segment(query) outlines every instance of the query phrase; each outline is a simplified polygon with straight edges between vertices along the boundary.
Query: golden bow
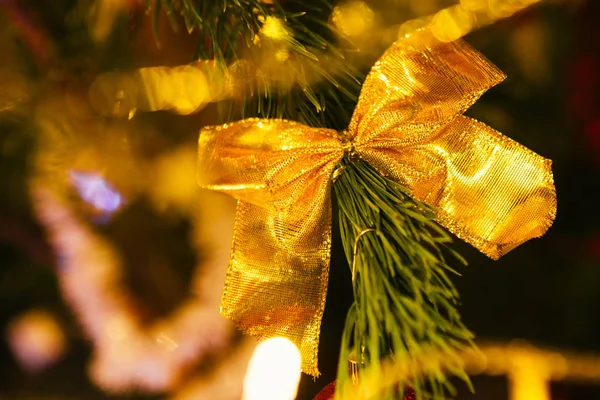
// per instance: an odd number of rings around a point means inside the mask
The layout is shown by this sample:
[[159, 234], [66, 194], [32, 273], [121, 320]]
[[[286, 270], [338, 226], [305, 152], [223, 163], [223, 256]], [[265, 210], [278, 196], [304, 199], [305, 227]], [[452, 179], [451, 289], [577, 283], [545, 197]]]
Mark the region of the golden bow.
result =
[[221, 304], [221, 313], [248, 333], [262, 337], [285, 336], [297, 344], [303, 357], [302, 371], [318, 376], [317, 355], [320, 326], [325, 302], [328, 279], [331, 238], [331, 195], [332, 173], [347, 151], [353, 151], [382, 174], [410, 189], [414, 197], [436, 208], [439, 223], [492, 258], [497, 258], [530, 238], [542, 235], [552, 223], [557, 208], [550, 161], [545, 159], [481, 123], [461, 115], [481, 94], [504, 78], [500, 71], [465, 42], [440, 43], [428, 31], [422, 30], [393, 44], [373, 67], [364, 84], [357, 106], [343, 140], [337, 131], [276, 119], [251, 119], [202, 130], [199, 139], [199, 179], [202, 187], [230, 194], [239, 200], [236, 218], [232, 252]]

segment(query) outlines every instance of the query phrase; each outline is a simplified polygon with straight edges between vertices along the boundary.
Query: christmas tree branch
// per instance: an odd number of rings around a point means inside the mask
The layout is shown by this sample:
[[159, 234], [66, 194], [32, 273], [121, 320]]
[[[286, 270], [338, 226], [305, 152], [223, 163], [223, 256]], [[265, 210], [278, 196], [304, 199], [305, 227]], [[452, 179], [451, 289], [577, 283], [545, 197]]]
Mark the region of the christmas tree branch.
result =
[[[190, 32], [198, 30], [205, 34], [206, 43], [202, 42], [198, 47], [197, 58], [202, 59], [231, 60], [236, 59], [240, 48], [255, 46], [256, 37], [267, 18], [271, 17], [285, 21], [289, 29], [293, 31], [296, 42], [294, 46], [295, 51], [313, 57], [305, 48], [320, 49], [324, 50], [333, 44], [325, 36], [314, 32], [328, 32], [327, 36], [331, 36], [327, 22], [332, 6], [327, 0], [320, 0], [309, 2], [290, 1], [286, 3], [286, 9], [280, 5], [279, 1], [251, 0], [210, 0], [206, 1], [186, 0], [146, 0], [147, 8], [154, 8], [155, 18], [159, 16], [162, 8], [175, 27], [179, 24], [177, 14], [181, 15], [186, 28]], [[320, 29], [314, 29], [318, 24]]]
[[[382, 176], [366, 163], [360, 160], [352, 162], [346, 160], [343, 165], [345, 169], [333, 185], [339, 206], [341, 233], [345, 251], [352, 269], [355, 301], [347, 317], [343, 339], [338, 377], [338, 398], [344, 398], [345, 383], [349, 378], [346, 359], [354, 354], [360, 369], [369, 368], [376, 373], [382, 359], [389, 357], [399, 362], [409, 359], [418, 359], [433, 351], [443, 354], [445, 358], [457, 360], [449, 371], [471, 385], [457, 353], [472, 346], [473, 335], [462, 323], [457, 309], [458, 293], [447, 274], [456, 272], [445, 263], [444, 252], [448, 251], [463, 262], [465, 261], [446, 246], [451, 242], [451, 236], [436, 224], [434, 210], [410, 197], [408, 190]], [[402, 398], [405, 385], [413, 387], [419, 399], [441, 400], [456, 393], [440, 366], [426, 377], [415, 373], [410, 380], [392, 388], [379, 399]]]
[[326, 127], [341, 130], [347, 125], [358, 97], [363, 76], [345, 61], [344, 52], [334, 44], [334, 29], [328, 22], [333, 7], [327, 0], [303, 1], [287, 1], [281, 5], [278, 1], [250, 0], [216, 0], [206, 1], [184, 0], [147, 0], [147, 6], [154, 9], [154, 17], [157, 22], [162, 9], [174, 24], [178, 24], [177, 14], [181, 14], [187, 31], [201, 31], [201, 37], [196, 58], [216, 60], [227, 66], [234, 66], [234, 72], [239, 74], [241, 111], [242, 117], [282, 118], [298, 121], [311, 126]]

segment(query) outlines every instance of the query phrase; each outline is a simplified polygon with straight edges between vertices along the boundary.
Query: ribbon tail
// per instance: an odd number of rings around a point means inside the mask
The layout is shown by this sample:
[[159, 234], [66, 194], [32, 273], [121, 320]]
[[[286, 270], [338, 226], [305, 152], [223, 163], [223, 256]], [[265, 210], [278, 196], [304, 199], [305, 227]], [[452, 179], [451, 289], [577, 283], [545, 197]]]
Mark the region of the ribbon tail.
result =
[[418, 193], [422, 200], [438, 209], [438, 221], [460, 238], [468, 242], [493, 259], [497, 259], [529, 239], [542, 236], [549, 228], [555, 219], [557, 206], [556, 195], [551, 168], [551, 161], [542, 157], [484, 124], [468, 117], [458, 116], [440, 130], [439, 135], [425, 146], [436, 152], [445, 160], [446, 175], [440, 192], [430, 191]]
[[420, 143], [403, 148], [368, 148], [360, 152], [363, 158], [386, 176], [408, 187], [415, 198], [437, 209], [437, 221], [457, 236], [493, 259], [497, 259], [527, 240], [542, 236], [552, 224], [556, 214], [557, 205], [550, 160], [544, 158], [482, 123], [461, 115], [441, 127]]
[[246, 333], [262, 338], [285, 337], [297, 345], [302, 356], [302, 372], [315, 376], [319, 375], [317, 359], [320, 327], [325, 303], [329, 269], [331, 234], [331, 202], [329, 191], [323, 191], [325, 197], [313, 202], [310, 217], [298, 215], [289, 216], [294, 210], [279, 211], [258, 206], [242, 201], [238, 202], [232, 252], [221, 303], [221, 314], [231, 320]]

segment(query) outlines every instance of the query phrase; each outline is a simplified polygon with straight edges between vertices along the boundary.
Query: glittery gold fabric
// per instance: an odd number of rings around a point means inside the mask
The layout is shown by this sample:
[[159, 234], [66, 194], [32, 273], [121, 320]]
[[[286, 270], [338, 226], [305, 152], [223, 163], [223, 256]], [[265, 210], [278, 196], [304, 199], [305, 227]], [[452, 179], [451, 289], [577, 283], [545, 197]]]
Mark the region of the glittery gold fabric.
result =
[[551, 169], [551, 162], [481, 123], [461, 115], [483, 92], [503, 79], [504, 75], [481, 55], [464, 42], [440, 43], [425, 29], [395, 42], [375, 65], [365, 81], [359, 101], [347, 131], [342, 133], [283, 120], [250, 119], [217, 127], [207, 127], [201, 131], [199, 142], [199, 182], [202, 187], [230, 194], [239, 200], [236, 219], [232, 253], [221, 304], [221, 312], [249, 334], [265, 337], [282, 336], [291, 339], [301, 350], [303, 372], [318, 376], [317, 361], [318, 340], [327, 289], [331, 238], [331, 194], [332, 174], [346, 152], [354, 152], [385, 176], [409, 188], [414, 197], [436, 208], [440, 224], [487, 255], [495, 259], [528, 239], [542, 235], [552, 223], [556, 210], [556, 198]]

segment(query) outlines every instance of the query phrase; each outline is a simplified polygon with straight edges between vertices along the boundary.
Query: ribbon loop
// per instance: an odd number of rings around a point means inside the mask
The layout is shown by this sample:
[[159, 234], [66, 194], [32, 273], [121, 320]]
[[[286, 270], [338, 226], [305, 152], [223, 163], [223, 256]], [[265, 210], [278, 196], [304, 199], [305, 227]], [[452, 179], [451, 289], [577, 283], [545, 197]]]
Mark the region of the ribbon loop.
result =
[[199, 133], [198, 182], [201, 187], [229, 194], [236, 198], [262, 207], [284, 209], [294, 204], [304, 197], [306, 191], [313, 190], [307, 184], [314, 174], [326, 172], [341, 159], [343, 153], [339, 133], [333, 130], [321, 128], [311, 128], [295, 122], [276, 119], [248, 119], [238, 122], [216, 127], [206, 127]]
[[459, 237], [495, 260], [529, 239], [543, 235], [551, 225], [556, 215], [556, 198], [551, 169], [551, 161], [540, 156], [482, 123], [463, 116], [458, 116], [435, 131], [427, 140], [405, 148], [401, 152], [396, 148], [366, 148], [361, 153], [362, 158], [386, 176], [409, 188], [413, 196], [436, 209], [437, 221]]
[[365, 146], [401, 146], [420, 142], [440, 126], [462, 113], [476, 101], [486, 90], [502, 81], [506, 76], [482, 55], [462, 40], [449, 43], [438, 41], [428, 29], [417, 31], [393, 44], [376, 63], [367, 77], [362, 90], [348, 130], [354, 139], [357, 148]]
[[261, 337], [283, 336], [294, 342], [302, 352], [302, 371], [318, 376], [317, 357], [320, 324], [324, 308], [328, 278], [331, 235], [331, 210], [330, 187], [333, 170], [344, 154], [338, 132], [332, 130], [311, 128], [291, 121], [252, 119], [218, 127], [207, 127], [201, 131], [199, 142], [199, 168], [198, 181], [202, 187], [230, 194], [238, 199], [231, 257], [221, 303], [221, 314], [234, 321], [244, 332]]

